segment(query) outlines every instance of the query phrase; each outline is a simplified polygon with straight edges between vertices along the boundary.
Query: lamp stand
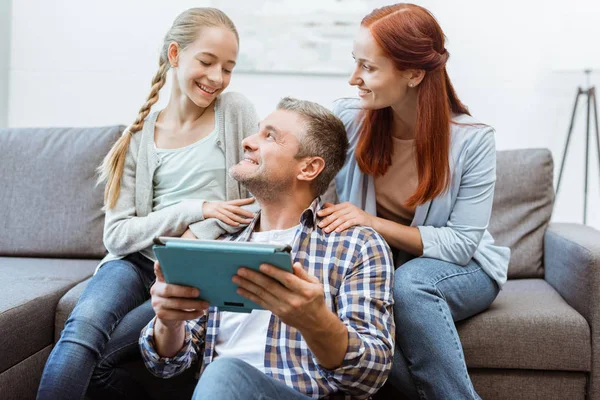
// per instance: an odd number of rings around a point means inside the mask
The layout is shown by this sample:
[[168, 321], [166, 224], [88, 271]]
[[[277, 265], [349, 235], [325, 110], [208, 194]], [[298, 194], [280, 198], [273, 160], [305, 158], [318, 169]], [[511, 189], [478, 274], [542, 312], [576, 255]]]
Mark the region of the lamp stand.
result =
[[594, 116], [596, 141], [597, 147], [599, 167], [599, 177], [600, 175], [600, 138], [599, 129], [595, 86], [591, 86], [589, 82], [589, 76], [592, 71], [588, 69], [583, 70], [587, 77], [587, 89], [583, 89], [578, 87], [569, 128], [563, 154], [559, 175], [556, 191], [557, 198], [559, 191], [569, 145], [574, 125], [579, 98], [583, 96], [587, 97], [586, 130], [585, 161], [584, 201], [583, 216], [583, 223], [587, 224], [587, 208], [588, 186], [589, 155], [590, 137], [590, 113], [592, 106]]

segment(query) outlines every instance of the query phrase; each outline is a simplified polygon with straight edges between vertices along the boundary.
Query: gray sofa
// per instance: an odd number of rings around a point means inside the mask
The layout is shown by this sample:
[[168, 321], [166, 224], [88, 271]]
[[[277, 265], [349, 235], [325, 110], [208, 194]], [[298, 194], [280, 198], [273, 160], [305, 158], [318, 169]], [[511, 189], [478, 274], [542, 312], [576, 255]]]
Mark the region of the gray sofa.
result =
[[[548, 150], [520, 150], [498, 152], [498, 180], [490, 229], [498, 242], [512, 248], [509, 282], [488, 311], [458, 324], [467, 362], [476, 388], [484, 399], [600, 399], [600, 232], [582, 225], [549, 223], [553, 205], [552, 160]], [[0, 294], [0, 399], [34, 399], [45, 361], [69, 313], [105, 251], [102, 242], [102, 188], [95, 185], [95, 168], [122, 131], [122, 127], [71, 129], [0, 129], [0, 280], [3, 285]], [[386, 387], [378, 398], [390, 398], [393, 391]]]

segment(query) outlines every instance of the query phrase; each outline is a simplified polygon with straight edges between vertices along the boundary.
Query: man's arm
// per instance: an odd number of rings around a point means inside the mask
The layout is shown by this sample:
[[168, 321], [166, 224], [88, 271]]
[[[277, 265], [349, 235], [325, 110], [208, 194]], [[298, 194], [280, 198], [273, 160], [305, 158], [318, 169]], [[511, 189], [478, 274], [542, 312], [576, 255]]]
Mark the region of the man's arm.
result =
[[156, 283], [151, 287], [152, 305], [157, 316], [141, 332], [140, 345], [142, 354], [146, 367], [155, 375], [166, 378], [179, 374], [190, 366], [198, 357], [198, 353], [204, 338], [204, 326], [205, 312], [208, 307], [208, 303], [196, 299], [199, 293], [196, 288], [167, 284], [157, 261], [155, 267]]
[[322, 374], [335, 383], [340, 390], [358, 398], [365, 398], [375, 393], [384, 383], [391, 367], [394, 347], [394, 323], [392, 309], [393, 264], [390, 249], [381, 236], [370, 229], [361, 228], [365, 239], [356, 244], [356, 250], [347, 256], [345, 262], [356, 262], [344, 277], [339, 291], [336, 297], [337, 315], [328, 309], [325, 303], [323, 288], [318, 279], [307, 274], [299, 263], [294, 264], [294, 275], [272, 266], [262, 265], [259, 273], [242, 267], [232, 281], [240, 286], [238, 293], [271, 311], [284, 323], [299, 330], [315, 358], [316, 363]]
[[364, 241], [356, 245], [355, 257], [348, 255], [345, 262], [355, 261], [344, 278], [335, 300], [338, 317], [346, 327], [348, 338], [347, 350], [342, 364], [337, 369], [329, 369], [317, 362], [321, 373], [337, 385], [340, 390], [357, 398], [367, 398], [377, 392], [385, 382], [390, 371], [393, 359], [395, 328], [393, 316], [393, 279], [394, 267], [390, 249], [382, 237], [370, 228], [361, 228]]
[[293, 274], [289, 273], [271, 265], [266, 264], [260, 265], [260, 273], [242, 267], [233, 278], [233, 282], [239, 285], [238, 293], [246, 297], [272, 312], [284, 323], [297, 329], [305, 340], [308, 346], [320, 363], [328, 368], [335, 368], [340, 365], [346, 353], [348, 340], [348, 335], [346, 327], [340, 320], [327, 306], [325, 302], [323, 287], [319, 279], [308, 274], [298, 261], [293, 266]]

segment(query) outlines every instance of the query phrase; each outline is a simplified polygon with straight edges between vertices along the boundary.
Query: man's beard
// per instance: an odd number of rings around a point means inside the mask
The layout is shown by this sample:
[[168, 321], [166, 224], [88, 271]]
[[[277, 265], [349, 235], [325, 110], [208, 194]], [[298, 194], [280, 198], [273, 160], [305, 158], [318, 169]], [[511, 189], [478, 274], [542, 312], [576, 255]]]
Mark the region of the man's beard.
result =
[[271, 202], [276, 200], [281, 197], [281, 195], [288, 192], [292, 182], [285, 180], [268, 180], [263, 171], [257, 171], [257, 173], [251, 174], [239, 174], [235, 168], [231, 168], [229, 172], [230, 176], [241, 184], [245, 186], [247, 189], [258, 202]]

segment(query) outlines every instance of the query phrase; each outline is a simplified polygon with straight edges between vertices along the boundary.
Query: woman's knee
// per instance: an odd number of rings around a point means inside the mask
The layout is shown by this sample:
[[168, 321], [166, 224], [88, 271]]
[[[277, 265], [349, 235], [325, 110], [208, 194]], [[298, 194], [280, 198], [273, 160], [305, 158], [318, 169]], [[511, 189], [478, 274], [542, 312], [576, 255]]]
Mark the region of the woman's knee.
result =
[[416, 259], [408, 262], [395, 270], [394, 279], [394, 296], [396, 303], [405, 304], [416, 300], [415, 295], [419, 292], [427, 289], [432, 286], [430, 282], [431, 280], [431, 273], [424, 262], [420, 259]]

